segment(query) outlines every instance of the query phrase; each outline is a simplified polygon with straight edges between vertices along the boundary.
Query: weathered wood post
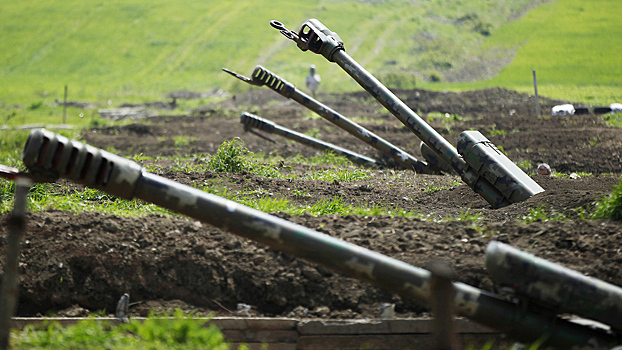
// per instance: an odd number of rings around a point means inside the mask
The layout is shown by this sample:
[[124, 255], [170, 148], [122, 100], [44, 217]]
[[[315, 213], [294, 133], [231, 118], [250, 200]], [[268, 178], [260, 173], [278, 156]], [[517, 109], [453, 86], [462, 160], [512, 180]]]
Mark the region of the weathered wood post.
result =
[[537, 86], [536, 71], [534, 68], [533, 73], [533, 78], [535, 94], [536, 116], [537, 115], [539, 118], [540, 114], [540, 108], [538, 92]]
[[20, 246], [25, 230], [25, 216], [26, 212], [27, 196], [32, 183], [30, 179], [24, 176], [18, 176], [15, 180], [15, 198], [13, 210], [8, 220], [7, 255], [3, 280], [0, 292], [0, 350], [4, 350], [9, 348], [9, 343], [10, 329], [18, 298], [19, 272], [18, 268], [19, 264]]
[[461, 347], [456, 335], [454, 318], [455, 310], [454, 300], [455, 298], [455, 291], [452, 280], [455, 279], [455, 275], [449, 263], [444, 261], [435, 260], [428, 263], [428, 269], [431, 273], [430, 280], [430, 302], [434, 318], [433, 321], [433, 328], [436, 345], [435, 350], [460, 350]]

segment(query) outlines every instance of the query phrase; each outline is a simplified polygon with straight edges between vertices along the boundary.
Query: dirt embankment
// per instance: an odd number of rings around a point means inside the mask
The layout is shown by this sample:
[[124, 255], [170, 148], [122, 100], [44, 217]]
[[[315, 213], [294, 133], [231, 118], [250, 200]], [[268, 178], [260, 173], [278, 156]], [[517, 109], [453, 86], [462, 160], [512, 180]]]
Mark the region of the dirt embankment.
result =
[[[454, 145], [461, 130], [477, 129], [506, 151], [510, 159], [535, 165], [547, 161], [556, 171], [592, 173], [578, 179], [533, 177], [546, 191], [526, 201], [495, 210], [456, 177], [419, 175], [403, 170], [375, 170], [372, 179], [350, 182], [330, 182], [295, 179], [270, 179], [246, 173], [232, 174], [162, 170], [158, 174], [186, 184], [199, 184], [209, 180], [233, 191], [257, 191], [285, 198], [297, 204], [313, 204], [317, 199], [341, 197], [345, 203], [398, 207], [420, 213], [422, 218], [403, 218], [324, 215], [318, 217], [275, 214], [299, 224], [421, 267], [437, 257], [451, 261], [461, 281], [496, 293], [485, 269], [483, 252], [488, 241], [498, 240], [620, 286], [622, 223], [581, 220], [580, 213], [592, 210], [595, 201], [615, 187], [622, 172], [622, 131], [604, 125], [599, 115], [536, 117], [532, 97], [500, 88], [458, 94], [415, 90], [396, 92], [406, 103], [425, 117], [433, 111], [450, 115], [429, 122]], [[395, 303], [398, 317], [422, 315], [426, 309], [391, 292], [362, 283], [187, 218], [155, 216], [136, 219], [89, 213], [75, 214], [55, 210], [30, 214], [20, 267], [21, 274], [19, 316], [57, 312], [78, 314], [101, 309], [112, 311], [122, 293], [131, 293], [133, 314], [146, 314], [150, 308], [180, 307], [205, 313], [213, 311], [220, 315], [236, 314], [236, 303], [250, 304], [254, 315], [347, 318], [376, 317], [380, 303]], [[287, 157], [299, 154], [312, 157], [317, 151], [273, 136], [279, 143], [274, 144], [244, 132], [237, 119], [241, 111], [248, 110], [293, 130], [318, 134], [321, 139], [375, 158], [376, 151], [322, 119], [310, 118], [310, 112], [267, 90], [255, 90], [251, 95], [242, 95], [221, 104], [209, 106], [197, 115], [157, 117], [123, 127], [93, 128], [82, 135], [85, 141], [100, 148], [114, 147], [123, 155], [170, 156], [176, 154], [203, 156], [213, 154], [222, 142], [240, 136], [251, 151], [280, 156], [292, 172], [305, 173], [312, 167], [288, 164]], [[365, 127], [419, 157], [419, 139], [363, 92], [334, 96], [320, 95], [320, 99], [347, 117], [357, 117]], [[538, 221], [527, 224], [518, 219], [543, 208], [549, 216], [564, 215], [565, 221]], [[479, 226], [457, 218], [467, 210], [483, 219]], [[7, 225], [0, 225], [0, 254], [5, 255]], [[546, 111], [559, 101], [544, 100], [541, 107]], [[309, 197], [294, 196], [292, 188], [313, 195]], [[183, 146], [173, 138], [181, 136], [190, 142]], [[435, 219], [449, 217], [455, 219], [438, 223]], [[424, 191], [435, 186], [441, 190]]]

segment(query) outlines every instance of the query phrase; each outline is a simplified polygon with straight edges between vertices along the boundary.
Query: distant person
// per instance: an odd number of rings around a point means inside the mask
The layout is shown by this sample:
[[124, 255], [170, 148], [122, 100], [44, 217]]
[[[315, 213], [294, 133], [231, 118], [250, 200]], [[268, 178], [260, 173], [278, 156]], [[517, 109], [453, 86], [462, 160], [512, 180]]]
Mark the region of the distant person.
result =
[[310, 71], [309, 75], [306, 77], [306, 86], [308, 90], [310, 90], [314, 98], [315, 98], [315, 92], [318, 88], [321, 81], [319, 74], [316, 74], [316, 69], [314, 65], [310, 65]]

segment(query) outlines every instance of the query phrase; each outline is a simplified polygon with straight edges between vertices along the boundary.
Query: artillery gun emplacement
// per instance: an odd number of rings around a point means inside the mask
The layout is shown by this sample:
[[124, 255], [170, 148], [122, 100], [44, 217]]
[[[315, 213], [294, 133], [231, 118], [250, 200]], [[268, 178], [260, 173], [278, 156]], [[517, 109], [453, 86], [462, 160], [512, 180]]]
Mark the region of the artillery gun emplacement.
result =
[[422, 142], [422, 154], [431, 156], [435, 154], [448, 164], [475, 192], [479, 194], [495, 209], [528, 199], [544, 190], [508, 158], [483, 135], [477, 131], [464, 131], [459, 135], [457, 149], [432, 128], [378, 80], [361, 66], [345, 52], [344, 43], [338, 35], [331, 31], [316, 19], [310, 19], [304, 22], [297, 33], [290, 30], [277, 20], [269, 23], [289, 39], [294, 41], [302, 51], [310, 51], [323, 56], [331, 62], [335, 62], [418, 137]]
[[[29, 172], [20, 174], [17, 169], [0, 167], [0, 175], [10, 179], [26, 176], [37, 181], [54, 181], [61, 177], [125, 199], [139, 198], [202, 221], [209, 224], [343, 274], [393, 291], [424, 305], [430, 305], [432, 300], [431, 273], [426, 270], [228, 200], [150, 173], [132, 161], [47, 131], [40, 129], [31, 132], [23, 153], [23, 160]], [[520, 298], [508, 300], [463, 283], [453, 282], [455, 312], [478, 323], [500, 331], [523, 343], [539, 342], [543, 347], [551, 346], [557, 349], [609, 349], [622, 343], [620, 326], [622, 298], [622, 289], [604, 282], [568, 273], [567, 269], [534, 257], [497, 242], [492, 242], [486, 251], [487, 262], [493, 278], [515, 289]], [[562, 318], [557, 314], [573, 312], [608, 324], [609, 329], [588, 327]]]

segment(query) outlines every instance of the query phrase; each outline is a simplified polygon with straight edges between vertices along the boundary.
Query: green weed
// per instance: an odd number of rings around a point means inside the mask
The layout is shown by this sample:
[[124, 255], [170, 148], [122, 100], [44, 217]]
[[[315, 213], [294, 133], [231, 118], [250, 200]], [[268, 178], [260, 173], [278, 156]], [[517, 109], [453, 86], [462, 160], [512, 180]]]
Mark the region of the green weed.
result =
[[317, 128], [313, 128], [304, 133], [304, 134], [313, 138], [320, 139], [321, 133], [320, 135], [320, 130]]
[[232, 140], [223, 142], [217, 151], [215, 155], [211, 157], [208, 163], [209, 168], [217, 172], [241, 172], [248, 169], [248, 160], [243, 156], [249, 152], [249, 151], [241, 145], [241, 141], [238, 139], [232, 139]]
[[373, 171], [365, 169], [355, 168], [336, 167], [330, 170], [325, 170], [306, 174], [304, 178], [311, 180], [336, 181], [342, 181], [344, 182], [362, 180], [372, 178], [374, 175]]
[[521, 170], [526, 171], [527, 171], [534, 168], [533, 163], [532, 165], [531, 161], [525, 159], [525, 160], [516, 161], [514, 162]]
[[489, 130], [489, 134], [492, 135], [507, 135], [507, 131], [503, 130], [502, 130], [492, 129], [494, 130]]
[[445, 185], [440, 185], [436, 183], [432, 182], [428, 182], [424, 181], [423, 184], [424, 188], [421, 190], [426, 193], [431, 194], [442, 190], [446, 190], [461, 184], [462, 183], [461, 181], [456, 179], [457, 180], [452, 180], [449, 184]]
[[350, 165], [351, 161], [344, 156], [338, 155], [332, 152], [324, 152], [319, 155], [311, 157], [304, 157], [300, 155], [297, 155], [290, 159], [290, 162], [296, 164], [302, 164], [315, 165], [322, 164], [339, 166]]
[[614, 188], [610, 194], [600, 199], [596, 204], [595, 210], [592, 217], [596, 219], [609, 219], [618, 221], [622, 220], [622, 181], [620, 181], [618, 185]]
[[566, 216], [560, 213], [551, 213], [547, 212], [545, 206], [541, 204], [535, 208], [529, 208], [528, 213], [520, 218], [523, 222], [528, 223], [538, 221], [542, 222], [555, 221], [565, 221], [569, 219]]
[[460, 213], [457, 218], [458, 221], [470, 221], [474, 223], [478, 222], [482, 220], [481, 215], [483, 214], [479, 213], [475, 213], [477, 214], [471, 212], [470, 208], [466, 208], [468, 209], [463, 209]]
[[173, 136], [174, 146], [179, 148], [187, 146], [196, 141], [198, 141], [196, 137], [179, 135], [174, 137]]
[[228, 349], [230, 345], [225, 342], [222, 333], [213, 325], [204, 327], [205, 320], [197, 320], [183, 314], [181, 310], [177, 309], [172, 316], [150, 314], [146, 320], [142, 321], [131, 320], [128, 324], [117, 324], [91, 319], [81, 321], [74, 325], [62, 327], [57, 323], [51, 323], [42, 327], [28, 326], [22, 331], [12, 333], [11, 340], [12, 346], [16, 348], [57, 349], [151, 349], [155, 350], [174, 349], [183, 350], [188, 349]]
[[291, 192], [292, 196], [300, 198], [307, 198], [312, 197], [312, 195], [306, 191], [298, 189], [299, 188], [294, 188]]
[[614, 114], [607, 114], [603, 116], [603, 118], [607, 124], [608, 124], [615, 127], [622, 128], [622, 113], [616, 113]]

